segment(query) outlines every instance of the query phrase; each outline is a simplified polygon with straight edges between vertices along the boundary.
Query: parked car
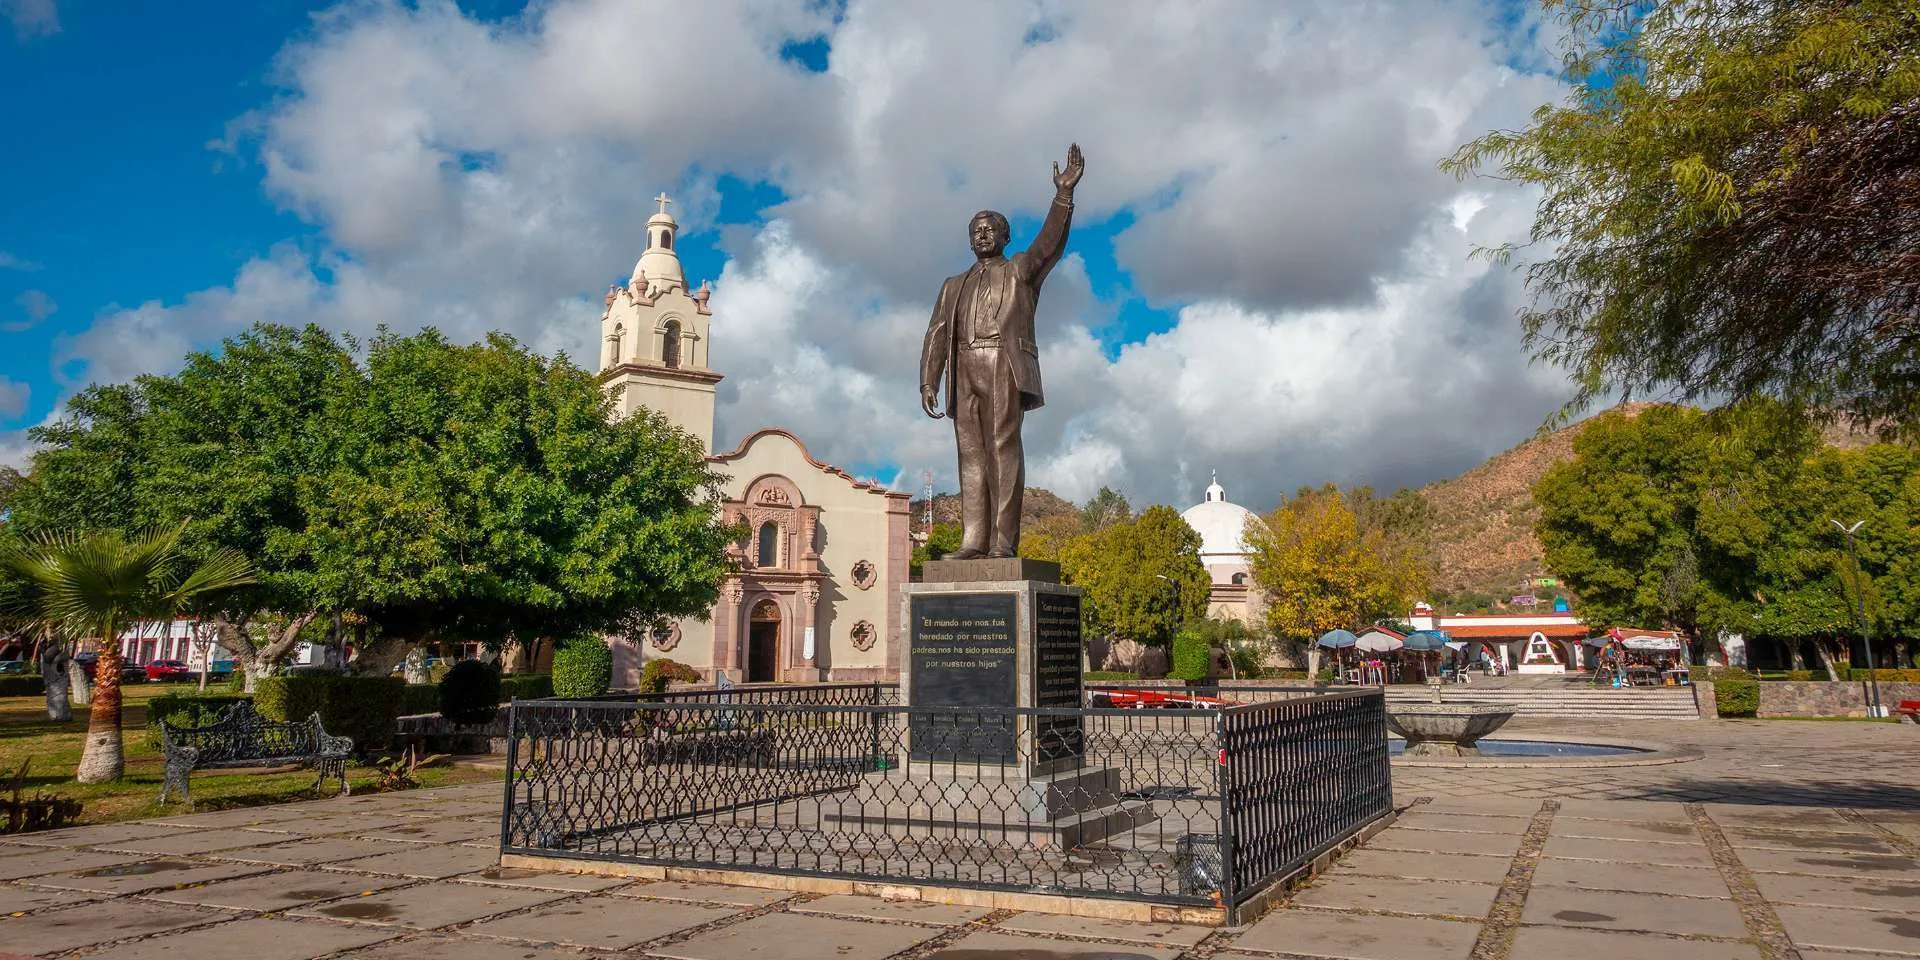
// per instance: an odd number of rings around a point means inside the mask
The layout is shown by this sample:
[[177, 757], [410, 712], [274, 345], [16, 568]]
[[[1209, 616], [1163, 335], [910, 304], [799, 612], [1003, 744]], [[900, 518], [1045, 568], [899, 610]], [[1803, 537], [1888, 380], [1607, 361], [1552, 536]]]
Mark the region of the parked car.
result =
[[194, 679], [195, 674], [185, 662], [179, 660], [163, 659], [148, 662], [144, 669], [145, 679], [152, 682], [184, 681]]
[[22, 674], [31, 672], [29, 663], [25, 660], [0, 660], [0, 674]]
[[208, 675], [210, 679], [219, 679], [229, 677], [238, 670], [237, 660], [231, 659], [221, 659], [212, 661], [209, 667]]
[[121, 684], [146, 682], [148, 678], [146, 668], [142, 665], [123, 662], [121, 669]]

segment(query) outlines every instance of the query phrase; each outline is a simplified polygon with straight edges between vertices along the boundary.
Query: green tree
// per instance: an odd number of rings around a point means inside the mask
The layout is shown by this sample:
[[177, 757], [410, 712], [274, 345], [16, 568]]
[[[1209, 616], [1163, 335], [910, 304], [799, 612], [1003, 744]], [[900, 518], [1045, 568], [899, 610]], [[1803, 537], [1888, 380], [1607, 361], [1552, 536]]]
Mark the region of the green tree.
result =
[[[1302, 489], [1263, 520], [1249, 521], [1245, 540], [1252, 553], [1251, 572], [1265, 599], [1267, 624], [1276, 641], [1304, 643], [1334, 628], [1351, 628], [1403, 613], [1428, 586], [1428, 560], [1418, 548], [1420, 540], [1403, 529], [1399, 540], [1389, 535], [1392, 526], [1380, 521], [1380, 514], [1371, 513], [1365, 528], [1346, 495], [1329, 484], [1321, 489]], [[1370, 505], [1370, 493], [1354, 498]]]
[[72, 533], [24, 538], [12, 545], [0, 560], [26, 584], [16, 597], [29, 621], [93, 640], [98, 653], [87, 735], [75, 779], [82, 783], [102, 783], [119, 779], [124, 765], [121, 731], [120, 635], [126, 624], [143, 619], [170, 619], [191, 606], [252, 582], [252, 568], [244, 556], [232, 551], [220, 551], [197, 561], [188, 561], [180, 549], [181, 526], [130, 536], [111, 531], [87, 535]]
[[1134, 515], [1131, 505], [1125, 496], [1104, 486], [1080, 510], [1079, 517], [1082, 530], [1086, 532], [1098, 532], [1114, 525], [1132, 520]]
[[1524, 267], [1534, 299], [1520, 314], [1527, 342], [1537, 356], [1568, 368], [1579, 390], [1569, 410], [1605, 395], [1674, 391], [1686, 399], [1771, 396], [1819, 410], [1845, 411], [1913, 433], [1920, 425], [1911, 371], [1920, 358], [1920, 285], [1912, 268], [1920, 229], [1920, 157], [1910, 147], [1920, 133], [1920, 21], [1910, 0], [1678, 0], [1633, 4], [1614, 0], [1544, 0], [1561, 18], [1571, 94], [1564, 104], [1543, 106], [1524, 131], [1494, 131], [1462, 147], [1442, 165], [1459, 176], [1485, 170], [1543, 191], [1529, 243], [1488, 250], [1499, 259], [1538, 252]]
[[16, 513], [29, 530], [86, 524], [129, 530], [148, 524], [188, 522], [182, 547], [193, 553], [236, 548], [258, 558], [259, 583], [235, 596], [216, 618], [222, 644], [250, 665], [249, 676], [267, 670], [321, 616], [330, 633], [354, 628], [357, 671], [384, 673], [412, 646], [430, 638], [503, 643], [629, 629], [653, 617], [704, 614], [716, 594], [729, 532], [718, 520], [719, 483], [696, 440], [649, 411], [612, 421], [610, 401], [594, 376], [561, 357], [541, 358], [503, 335], [472, 345], [453, 345], [432, 330], [405, 337], [383, 332], [367, 345], [363, 363], [325, 332], [262, 326], [188, 362], [182, 374], [90, 389], [75, 400], [73, 419], [37, 432], [40, 450]]
[[1172, 507], [1156, 504], [1131, 520], [1117, 522], [1097, 531], [1082, 534], [1063, 545], [1060, 552], [1063, 580], [1086, 589], [1082, 610], [1085, 630], [1089, 635], [1111, 639], [1130, 639], [1162, 645], [1169, 644], [1176, 629], [1184, 623], [1204, 616], [1212, 582], [1199, 558], [1200, 538]]
[[938, 560], [959, 549], [962, 533], [960, 524], [941, 523], [933, 525], [926, 540], [915, 545], [910, 558], [910, 568], [913, 573], [919, 573], [928, 560]]

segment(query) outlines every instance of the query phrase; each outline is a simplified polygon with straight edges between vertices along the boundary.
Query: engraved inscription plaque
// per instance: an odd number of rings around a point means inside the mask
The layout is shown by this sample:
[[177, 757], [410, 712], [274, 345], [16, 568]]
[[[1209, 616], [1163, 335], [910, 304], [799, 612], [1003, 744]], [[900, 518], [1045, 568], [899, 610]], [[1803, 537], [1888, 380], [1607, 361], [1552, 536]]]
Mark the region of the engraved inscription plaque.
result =
[[[1082, 660], [1081, 597], [1066, 594], [1038, 593], [1035, 597], [1034, 658], [1035, 670], [1034, 707], [1078, 708], [1082, 705]], [[1084, 734], [1079, 717], [1042, 717], [1036, 725], [1036, 758], [1042, 762], [1080, 756], [1084, 750]]]
[[908, 703], [917, 708], [963, 707], [953, 715], [934, 712], [912, 714], [909, 721], [911, 757], [917, 761], [1011, 763], [1019, 761], [1012, 715], [984, 718], [974, 707], [1009, 708], [1017, 702], [1016, 632], [1017, 628], [1017, 597], [1011, 594], [927, 594], [912, 597], [910, 609], [910, 686]]

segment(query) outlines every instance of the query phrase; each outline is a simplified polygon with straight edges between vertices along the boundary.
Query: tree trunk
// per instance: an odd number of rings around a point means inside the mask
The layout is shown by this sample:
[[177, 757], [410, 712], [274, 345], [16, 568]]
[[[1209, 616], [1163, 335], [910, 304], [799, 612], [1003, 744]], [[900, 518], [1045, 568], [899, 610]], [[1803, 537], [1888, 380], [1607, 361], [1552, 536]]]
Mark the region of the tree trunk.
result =
[[362, 645], [349, 666], [349, 673], [360, 676], [385, 676], [391, 674], [393, 669], [407, 654], [412, 644], [400, 638], [381, 636]]
[[423, 685], [429, 683], [431, 678], [430, 672], [426, 662], [426, 653], [424, 649], [416, 647], [406, 652], [404, 659], [404, 674], [405, 682], [410, 685]]
[[120, 779], [124, 768], [124, 759], [121, 726], [121, 694], [120, 673], [122, 661], [117, 634], [110, 633], [102, 639], [95, 669], [95, 677], [89, 713], [89, 725], [82, 755], [75, 776], [77, 782], [85, 784], [107, 783]]
[[1797, 671], [1806, 669], [1802, 640], [1797, 638], [1786, 641], [1790, 656], [1790, 669]]
[[71, 703], [77, 706], [89, 706], [92, 699], [92, 692], [89, 679], [83, 667], [76, 661], [68, 659], [66, 673]]
[[1829, 681], [1837, 682], [1841, 679], [1836, 669], [1835, 657], [1830, 645], [1830, 641], [1824, 638], [1818, 638], [1813, 641], [1818, 656], [1824, 669], [1828, 676]]
[[294, 618], [265, 644], [257, 647], [246, 627], [251, 615], [241, 617], [237, 622], [228, 620], [224, 615], [215, 615], [212, 619], [219, 645], [234, 655], [244, 672], [244, 692], [252, 693], [259, 677], [276, 675], [280, 663], [297, 643], [299, 633], [318, 616], [317, 611], [310, 611]]
[[55, 641], [49, 640], [43, 642], [38, 658], [44, 689], [47, 713], [50, 720], [56, 722], [68, 722], [72, 719], [69, 674], [69, 657], [63, 645]]

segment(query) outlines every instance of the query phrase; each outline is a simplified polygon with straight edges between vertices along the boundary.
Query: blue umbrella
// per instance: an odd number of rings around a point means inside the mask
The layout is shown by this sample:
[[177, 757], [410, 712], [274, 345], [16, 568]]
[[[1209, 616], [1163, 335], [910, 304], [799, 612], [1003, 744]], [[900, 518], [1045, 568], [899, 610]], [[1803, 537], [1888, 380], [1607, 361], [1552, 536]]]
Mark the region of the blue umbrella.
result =
[[1344, 629], [1335, 629], [1323, 634], [1317, 641], [1316, 646], [1328, 648], [1346, 648], [1353, 647], [1358, 641], [1357, 636], [1351, 632]]
[[1408, 634], [1404, 641], [1404, 648], [1408, 650], [1427, 652], [1441, 650], [1446, 648], [1447, 638], [1444, 632], [1432, 630], [1420, 630]]

